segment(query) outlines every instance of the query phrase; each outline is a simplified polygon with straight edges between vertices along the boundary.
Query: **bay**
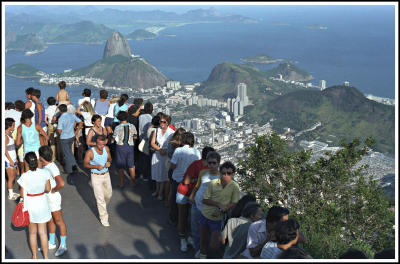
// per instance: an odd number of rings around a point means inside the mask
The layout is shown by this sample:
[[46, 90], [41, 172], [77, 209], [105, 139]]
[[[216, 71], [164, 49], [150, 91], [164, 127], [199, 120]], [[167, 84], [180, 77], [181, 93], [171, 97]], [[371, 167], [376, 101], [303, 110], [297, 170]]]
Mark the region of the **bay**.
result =
[[[363, 16], [354, 16], [352, 23], [343, 23], [333, 18], [324, 20], [325, 30], [307, 28], [311, 21], [281, 23], [275, 23], [267, 19], [255, 24], [227, 23], [211, 23], [193, 24], [177, 27], [168, 28], [160, 32], [157, 39], [139, 41], [129, 40], [132, 52], [141, 56], [155, 66], [170, 79], [186, 83], [201, 82], [206, 80], [214, 67], [221, 62], [228, 61], [241, 64], [240, 58], [266, 53], [273, 57], [291, 61], [314, 76], [313, 84], [317, 85], [322, 79], [327, 81], [327, 86], [338, 85], [348, 81], [362, 92], [383, 97], [394, 98], [395, 93], [394, 84], [395, 75], [394, 68], [394, 26], [388, 21], [372, 22]], [[88, 65], [102, 58], [105, 44], [97, 45], [69, 44], [51, 44], [45, 52], [27, 56], [22, 52], [7, 52], [5, 61], [6, 67], [16, 63], [27, 63], [48, 73], [61, 72], [66, 69], [74, 69]], [[55, 96], [58, 91], [58, 86], [42, 86], [34, 81], [6, 76], [6, 101], [24, 100], [24, 90], [31, 86], [42, 89], [43, 98]], [[87, 86], [67, 87], [74, 104], [79, 99], [82, 90]], [[256, 65], [264, 70], [277, 65]], [[93, 92], [93, 97], [98, 98], [98, 92]], [[177, 35], [174, 37], [165, 35]]]

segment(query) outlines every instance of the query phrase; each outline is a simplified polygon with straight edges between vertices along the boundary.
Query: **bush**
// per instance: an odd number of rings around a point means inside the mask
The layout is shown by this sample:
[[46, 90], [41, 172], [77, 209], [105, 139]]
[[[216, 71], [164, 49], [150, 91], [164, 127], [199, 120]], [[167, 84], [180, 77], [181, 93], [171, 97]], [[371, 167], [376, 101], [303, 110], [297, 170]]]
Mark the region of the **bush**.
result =
[[363, 172], [366, 166], [354, 170], [354, 166], [367, 152], [375, 141], [369, 138], [362, 145], [359, 140], [355, 139], [349, 143], [341, 142], [341, 149], [335, 153], [325, 153], [327, 158], [321, 158], [314, 163], [310, 163], [311, 151], [298, 151], [290, 152], [286, 150], [286, 143], [274, 132], [270, 137], [266, 135], [256, 138], [255, 144], [246, 149], [247, 159], [239, 162], [238, 181], [243, 191], [254, 195], [266, 209], [274, 205], [280, 205], [288, 208], [301, 225], [301, 231], [305, 236], [308, 242], [303, 247], [315, 258], [337, 258], [349, 248], [357, 248], [364, 251], [369, 257], [385, 248], [394, 247], [394, 214], [390, 209], [389, 200], [384, 196], [383, 190], [373, 178], [365, 179]]

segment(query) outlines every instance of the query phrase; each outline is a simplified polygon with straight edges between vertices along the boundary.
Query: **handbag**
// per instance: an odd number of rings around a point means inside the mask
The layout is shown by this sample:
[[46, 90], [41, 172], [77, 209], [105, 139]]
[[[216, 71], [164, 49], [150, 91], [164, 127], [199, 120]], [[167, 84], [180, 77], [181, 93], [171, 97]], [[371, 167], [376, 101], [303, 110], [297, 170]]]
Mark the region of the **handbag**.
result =
[[[24, 202], [22, 201], [20, 201], [16, 206], [12, 215], [12, 224], [16, 227], [24, 227], [29, 225], [30, 223], [29, 214], [28, 210], [24, 207]], [[25, 178], [24, 179], [24, 198], [26, 198]]]

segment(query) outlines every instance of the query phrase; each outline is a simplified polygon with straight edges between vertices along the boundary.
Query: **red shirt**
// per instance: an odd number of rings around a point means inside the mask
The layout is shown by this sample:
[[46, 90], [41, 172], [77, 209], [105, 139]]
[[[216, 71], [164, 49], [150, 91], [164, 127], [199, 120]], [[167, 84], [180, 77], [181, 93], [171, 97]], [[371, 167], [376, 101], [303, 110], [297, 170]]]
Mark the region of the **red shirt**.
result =
[[169, 126], [172, 130], [176, 131], [177, 129], [173, 126], [175, 125], [170, 124]]
[[[204, 170], [209, 169], [208, 164], [204, 165], [201, 159], [197, 160], [190, 164], [185, 173], [182, 181], [178, 186], [177, 192], [186, 196], [189, 196], [196, 185], [197, 181], [197, 179], [201, 171]], [[190, 175], [191, 183], [187, 185], [184, 184], [185, 180], [188, 175]]]

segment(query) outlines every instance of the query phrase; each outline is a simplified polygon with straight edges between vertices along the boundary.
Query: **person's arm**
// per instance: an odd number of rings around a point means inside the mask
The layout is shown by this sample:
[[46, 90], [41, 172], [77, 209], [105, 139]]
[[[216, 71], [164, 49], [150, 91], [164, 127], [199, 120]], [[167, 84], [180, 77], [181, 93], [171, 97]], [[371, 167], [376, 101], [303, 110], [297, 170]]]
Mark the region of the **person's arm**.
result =
[[159, 146], [155, 143], [156, 141], [156, 131], [155, 129], [151, 140], [151, 147], [157, 151], [161, 150], [161, 147]]
[[105, 166], [108, 168], [111, 166], [112, 159], [109, 148], [107, 147], [109, 146], [105, 146], [105, 148], [108, 154], [107, 158], [107, 162]]
[[177, 166], [177, 165], [171, 162], [170, 165], [169, 169], [172, 170], [174, 170]]
[[16, 142], [15, 142], [17, 147], [18, 147], [23, 143], [22, 134], [22, 123], [17, 129], [17, 133]]
[[11, 158], [8, 152], [7, 148], [8, 142], [9, 144], [9, 139], [7, 135], [5, 135], [5, 154], [10, 163], [10, 164], [13, 168], [14, 164], [14, 162]]
[[[41, 124], [42, 120], [42, 109], [43, 111], [42, 106], [42, 104], [36, 104], [36, 108], [38, 109], [38, 116], [39, 114], [38, 120], [38, 124]], [[41, 107], [38, 107], [39, 106]]]
[[40, 134], [46, 139], [46, 142], [48, 142], [48, 138], [49, 139], [47, 134], [39, 124], [34, 125], [36, 126], [36, 129], [39, 133]]
[[55, 176], [55, 179], [57, 183], [56, 187], [51, 190], [52, 193], [54, 193], [64, 187], [65, 183], [61, 176], [62, 175], [59, 175]]
[[68, 92], [66, 92], [66, 101], [68, 101], [69, 103], [70, 100]]
[[92, 142], [92, 137], [94, 136], [94, 132], [93, 129], [90, 129], [88, 133], [87, 139], [86, 140], [86, 144], [89, 146], [96, 146], [96, 143], [94, 142]]
[[76, 113], [80, 115], [82, 115], [81, 110], [81, 108], [83, 104], [84, 103], [80, 104], [76, 110]]
[[59, 102], [59, 95], [60, 91], [59, 91], [56, 96], [56, 101]]
[[83, 122], [81, 122], [83, 121], [79, 122], [76, 130], [75, 131], [74, 135], [77, 142], [79, 143], [79, 139], [78, 135], [80, 130], [82, 130], [83, 126]]

